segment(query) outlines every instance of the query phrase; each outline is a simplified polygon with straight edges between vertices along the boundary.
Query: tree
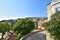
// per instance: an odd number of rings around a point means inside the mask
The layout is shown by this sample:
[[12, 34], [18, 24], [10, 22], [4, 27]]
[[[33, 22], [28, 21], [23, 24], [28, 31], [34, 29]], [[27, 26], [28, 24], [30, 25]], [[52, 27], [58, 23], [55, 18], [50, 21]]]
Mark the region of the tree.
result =
[[0, 33], [2, 33], [2, 38], [3, 40], [3, 36], [7, 30], [6, 31], [6, 27], [2, 24], [4, 23], [0, 22]]
[[0, 33], [2, 33], [2, 38], [3, 40], [3, 36], [6, 32], [10, 30], [10, 24], [9, 26], [8, 22], [0, 22]]
[[2, 33], [2, 39], [1, 40], [3, 39], [3, 36], [6, 31], [5, 28], [1, 22], [0, 23], [0, 33]]
[[46, 29], [55, 40], [60, 40], [60, 12], [58, 12], [54, 13], [51, 17], [51, 20], [50, 21], [43, 24], [41, 25], [46, 28]]
[[[14, 30], [13, 31], [15, 31], [17, 33], [17, 35], [19, 35], [17, 36], [18, 39], [17, 40], [19, 40], [23, 36], [29, 33], [35, 28], [34, 21], [31, 19], [30, 18], [24, 18], [19, 20], [15, 23], [13, 28]], [[18, 36], [19, 36], [19, 37]]]

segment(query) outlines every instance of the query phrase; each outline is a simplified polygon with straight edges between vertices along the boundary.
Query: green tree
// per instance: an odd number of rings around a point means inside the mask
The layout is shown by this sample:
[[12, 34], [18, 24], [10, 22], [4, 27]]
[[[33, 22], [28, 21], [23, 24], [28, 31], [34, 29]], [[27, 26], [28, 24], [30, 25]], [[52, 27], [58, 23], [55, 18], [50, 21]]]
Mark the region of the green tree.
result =
[[2, 38], [3, 40], [3, 35], [8, 31], [10, 30], [10, 26], [9, 26], [8, 22], [0, 22], [0, 33], [2, 33]]
[[5, 28], [1, 22], [0, 23], [0, 33], [2, 33], [2, 39], [1, 40], [3, 39], [3, 36], [6, 31]]
[[4, 35], [6, 31], [6, 27], [0, 22], [0, 33], [2, 33], [2, 38], [3, 40], [3, 35]]
[[[19, 20], [15, 23], [13, 28], [14, 30], [13, 31], [15, 31], [17, 33], [18, 36], [16, 37], [19, 38], [17, 40], [20, 39], [23, 36], [31, 32], [35, 28], [34, 21], [31, 19], [30, 18], [24, 18]], [[19, 37], [18, 37], [19, 36]]]
[[46, 30], [50, 33], [51, 37], [52, 37], [56, 40], [60, 40], [60, 12], [58, 12], [54, 13], [51, 17], [51, 20], [50, 21], [43, 24], [41, 25], [46, 28]]

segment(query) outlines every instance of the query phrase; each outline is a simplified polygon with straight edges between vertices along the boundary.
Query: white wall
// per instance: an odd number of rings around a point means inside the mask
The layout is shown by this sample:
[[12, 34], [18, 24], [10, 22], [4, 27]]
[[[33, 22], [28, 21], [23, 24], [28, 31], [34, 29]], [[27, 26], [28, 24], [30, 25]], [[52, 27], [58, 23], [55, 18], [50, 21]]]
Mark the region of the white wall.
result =
[[[56, 9], [57, 7], [60, 7], [60, 3], [57, 2], [56, 3], [51, 3], [50, 5], [47, 6], [47, 12], [48, 12], [48, 21], [51, 19], [51, 15], [54, 14], [56, 12]], [[57, 3], [57, 4], [56, 4]]]

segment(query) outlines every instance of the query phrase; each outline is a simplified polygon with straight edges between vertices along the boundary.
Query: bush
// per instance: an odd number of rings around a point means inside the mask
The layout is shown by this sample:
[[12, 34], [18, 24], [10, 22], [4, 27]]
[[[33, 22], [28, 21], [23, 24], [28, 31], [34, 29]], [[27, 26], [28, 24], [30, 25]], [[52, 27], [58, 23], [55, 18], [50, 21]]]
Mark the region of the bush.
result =
[[54, 13], [51, 17], [51, 20], [48, 22], [41, 25], [46, 28], [46, 29], [55, 40], [60, 40], [60, 12], [58, 12]]

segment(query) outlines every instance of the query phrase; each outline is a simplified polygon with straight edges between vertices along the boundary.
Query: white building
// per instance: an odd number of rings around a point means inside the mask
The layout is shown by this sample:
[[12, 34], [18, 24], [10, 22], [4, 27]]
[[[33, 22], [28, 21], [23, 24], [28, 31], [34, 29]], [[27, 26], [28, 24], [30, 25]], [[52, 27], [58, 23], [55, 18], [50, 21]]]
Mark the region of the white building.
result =
[[47, 9], [48, 15], [48, 22], [51, 18], [51, 15], [55, 13], [56, 11], [60, 11], [60, 0], [52, 0], [52, 2], [47, 5]]

